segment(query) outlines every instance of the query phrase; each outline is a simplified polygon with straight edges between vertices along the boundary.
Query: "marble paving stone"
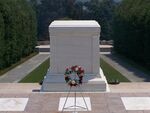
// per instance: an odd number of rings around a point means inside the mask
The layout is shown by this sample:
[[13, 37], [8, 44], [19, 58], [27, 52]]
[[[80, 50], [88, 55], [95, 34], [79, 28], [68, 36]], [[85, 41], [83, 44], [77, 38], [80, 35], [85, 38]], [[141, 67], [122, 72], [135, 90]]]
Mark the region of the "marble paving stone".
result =
[[[145, 112], [141, 110], [142, 111], [136, 110], [128, 110], [127, 113], [145, 113]], [[146, 112], [149, 113], [150, 113], [150, 112]]]
[[[74, 106], [75, 98], [73, 97], [69, 97], [67, 101], [65, 107], [64, 104], [66, 99], [66, 97], [61, 97], [59, 102], [59, 106], [58, 111], [62, 111], [64, 105], [65, 109], [66, 108], [69, 108], [64, 110], [65, 111], [74, 111], [75, 107], [71, 107], [69, 106]], [[85, 102], [86, 102], [87, 106], [89, 111], [91, 111], [91, 104], [90, 97], [84, 97], [85, 101], [84, 103], [84, 101], [82, 97], [76, 97], [76, 105], [79, 106], [86, 108]], [[76, 107], [76, 110], [79, 111], [87, 111], [87, 109], [83, 109], [83, 108]]]
[[121, 98], [126, 109], [127, 110], [150, 110], [150, 97], [121, 97]]
[[0, 98], [0, 111], [24, 111], [25, 108], [28, 101], [28, 98]]

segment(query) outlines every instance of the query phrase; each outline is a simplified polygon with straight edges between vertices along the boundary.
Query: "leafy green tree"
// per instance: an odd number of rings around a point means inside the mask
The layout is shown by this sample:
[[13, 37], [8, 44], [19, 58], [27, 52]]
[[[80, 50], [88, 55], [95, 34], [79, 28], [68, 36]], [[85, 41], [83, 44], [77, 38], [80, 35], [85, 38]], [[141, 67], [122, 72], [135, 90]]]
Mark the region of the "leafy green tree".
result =
[[124, 55], [143, 65], [148, 66], [146, 67], [150, 66], [150, 51], [149, 53], [150, 45], [150, 37], [149, 39], [150, 33], [149, 34], [150, 28], [150, 1], [148, 0], [124, 0], [116, 10], [115, 12], [116, 12], [114, 17], [113, 32], [115, 50], [119, 53]]
[[[114, 5], [114, 2], [111, 0], [93, 0], [83, 3], [85, 2], [74, 0], [42, 0], [40, 5], [37, 6], [38, 24], [38, 34], [39, 40], [42, 40], [49, 39], [48, 27], [50, 23], [54, 20], [55, 20], [66, 17], [70, 18], [73, 20], [97, 20], [100, 24], [102, 28], [102, 30], [101, 39], [105, 39], [107, 40], [111, 39], [112, 29], [111, 30], [112, 22], [112, 17]], [[31, 4], [35, 4], [34, 2]]]
[[2, 52], [0, 56], [0, 62], [1, 64], [0, 69], [7, 67], [21, 59], [23, 57], [28, 55], [35, 50], [34, 49], [34, 48], [36, 44], [36, 21], [36, 17], [34, 12], [32, 8], [26, 0], [1, 0], [0, 3], [0, 22], [2, 26], [0, 28], [4, 29], [1, 31], [0, 29], [0, 31], [2, 34], [0, 33], [1, 37], [0, 38], [0, 48]]

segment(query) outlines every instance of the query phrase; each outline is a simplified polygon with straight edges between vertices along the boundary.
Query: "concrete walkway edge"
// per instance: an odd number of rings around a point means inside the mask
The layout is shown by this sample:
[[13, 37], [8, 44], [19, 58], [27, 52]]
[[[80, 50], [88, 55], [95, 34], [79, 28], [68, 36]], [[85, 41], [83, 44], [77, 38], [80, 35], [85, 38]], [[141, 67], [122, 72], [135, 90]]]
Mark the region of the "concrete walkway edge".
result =
[[150, 76], [146, 74], [142, 71], [137, 69], [138, 68], [135, 68], [122, 60], [122, 59], [119, 58], [115, 55], [114, 54], [104, 55], [101, 54], [100, 57], [101, 58], [110, 65], [118, 71], [124, 76], [132, 82], [149, 82], [150, 80]]
[[23, 79], [24, 77], [35, 69], [46, 60], [49, 58], [49, 54], [48, 53], [46, 54], [39, 53], [39, 54], [31, 58], [25, 62], [11, 70], [5, 73], [4, 75], [0, 76], [0, 83], [16, 83]]

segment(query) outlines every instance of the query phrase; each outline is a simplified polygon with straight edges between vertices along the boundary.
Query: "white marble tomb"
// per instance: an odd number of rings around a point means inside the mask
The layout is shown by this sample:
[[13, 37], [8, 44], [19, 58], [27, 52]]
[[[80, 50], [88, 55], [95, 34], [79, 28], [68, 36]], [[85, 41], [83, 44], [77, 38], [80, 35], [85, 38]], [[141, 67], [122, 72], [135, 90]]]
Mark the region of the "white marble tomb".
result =
[[106, 80], [103, 74], [104, 73], [99, 73], [102, 71], [99, 66], [100, 66], [99, 56], [99, 45], [100, 29], [100, 25], [95, 21], [75, 21], [71, 20], [73, 21], [54, 21], [50, 24], [49, 28], [50, 38], [50, 50], [51, 54], [50, 59], [50, 68], [47, 74], [42, 87], [42, 91], [61, 91], [66, 90], [64, 84], [65, 84], [64, 77], [64, 73], [66, 68], [70, 66], [76, 65], [80, 65], [84, 68], [85, 72], [84, 82], [87, 84], [91, 84], [90, 86], [86, 85], [84, 89], [86, 91], [101, 91], [99, 90], [105, 91], [106, 89]]

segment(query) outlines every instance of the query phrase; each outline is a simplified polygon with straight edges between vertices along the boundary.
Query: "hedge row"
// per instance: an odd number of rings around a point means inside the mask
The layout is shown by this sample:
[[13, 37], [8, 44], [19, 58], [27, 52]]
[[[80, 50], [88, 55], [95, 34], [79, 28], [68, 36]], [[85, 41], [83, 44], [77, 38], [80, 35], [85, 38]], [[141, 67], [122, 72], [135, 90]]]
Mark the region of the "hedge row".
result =
[[27, 56], [34, 51], [34, 48], [36, 44], [36, 18], [35, 13], [32, 9], [32, 8], [28, 3], [26, 0], [0, 0], [0, 69], [6, 68], [7, 67], [21, 59], [23, 57]]
[[146, 67], [150, 67], [150, 0], [123, 0], [123, 1], [120, 5], [116, 10], [114, 21], [113, 30], [114, 34], [113, 36], [114, 40], [114, 44], [115, 50], [119, 53], [124, 55], [132, 59], [141, 64], [145, 65]]

